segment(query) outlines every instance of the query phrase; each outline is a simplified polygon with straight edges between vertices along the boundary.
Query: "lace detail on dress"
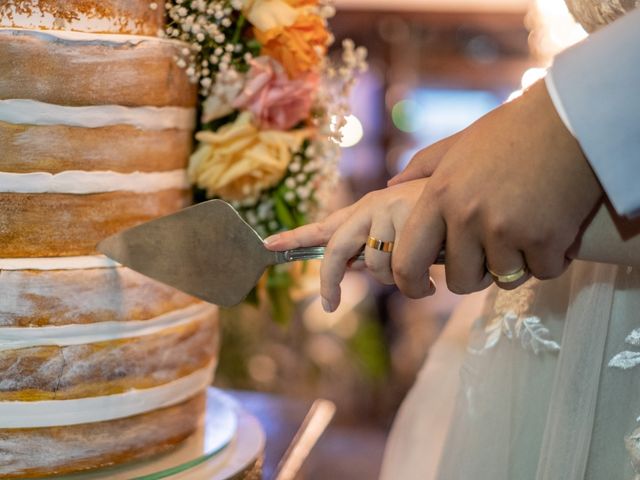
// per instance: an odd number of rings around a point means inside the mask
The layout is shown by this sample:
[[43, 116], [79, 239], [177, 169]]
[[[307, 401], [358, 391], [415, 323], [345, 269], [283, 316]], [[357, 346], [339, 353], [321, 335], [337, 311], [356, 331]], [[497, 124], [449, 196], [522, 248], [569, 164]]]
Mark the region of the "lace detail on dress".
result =
[[[607, 366], [612, 368], [616, 368], [625, 370], [633, 368], [640, 365], [640, 351], [625, 350], [612, 357]], [[639, 347], [640, 345], [640, 328], [633, 330], [625, 339], [625, 343], [630, 344], [628, 345]]]
[[640, 480], [640, 428], [638, 428], [629, 435], [624, 438], [625, 446], [629, 454], [636, 475], [633, 480]]
[[[626, 448], [628, 452], [634, 469], [636, 473], [635, 480], [640, 480], [640, 428], [636, 428], [632, 433], [624, 438]], [[611, 358], [608, 364], [609, 368], [616, 368], [624, 370], [632, 369], [640, 364], [640, 351], [626, 350], [617, 354]], [[640, 347], [640, 328], [633, 330], [625, 339], [625, 343], [636, 347]], [[640, 416], [635, 419], [640, 423]]]
[[488, 321], [484, 327], [486, 338], [483, 347], [478, 350], [470, 349], [471, 353], [480, 354], [494, 348], [499, 342], [502, 337], [512, 340], [519, 340], [523, 349], [530, 351], [537, 355], [542, 352], [556, 352], [560, 351], [560, 345], [551, 338], [550, 332], [538, 316], [529, 314], [535, 296], [534, 287], [537, 281], [531, 280], [522, 286], [514, 290], [500, 290], [496, 297], [493, 308], [495, 316]]

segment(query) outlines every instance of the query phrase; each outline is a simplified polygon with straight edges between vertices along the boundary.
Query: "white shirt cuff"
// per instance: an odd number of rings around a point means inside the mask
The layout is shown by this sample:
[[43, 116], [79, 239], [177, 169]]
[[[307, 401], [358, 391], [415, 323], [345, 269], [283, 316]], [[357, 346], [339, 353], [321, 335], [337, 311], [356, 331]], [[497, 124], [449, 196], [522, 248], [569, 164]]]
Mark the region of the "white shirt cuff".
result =
[[568, 116], [562, 102], [553, 80], [551, 68], [547, 73], [544, 79], [547, 90], [553, 104], [558, 114], [565, 126], [572, 135], [576, 137], [575, 133], [569, 121]]

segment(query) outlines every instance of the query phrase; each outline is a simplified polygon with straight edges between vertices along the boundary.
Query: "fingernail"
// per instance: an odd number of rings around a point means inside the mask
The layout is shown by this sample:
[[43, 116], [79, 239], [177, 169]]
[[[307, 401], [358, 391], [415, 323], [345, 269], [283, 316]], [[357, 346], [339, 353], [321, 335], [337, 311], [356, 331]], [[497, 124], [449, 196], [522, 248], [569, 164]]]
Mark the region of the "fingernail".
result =
[[333, 310], [329, 301], [323, 297], [321, 298], [323, 310], [327, 313], [331, 313]]
[[279, 240], [280, 236], [279, 234], [274, 234], [276, 235], [272, 235], [264, 239], [263, 241], [265, 245], [270, 245], [275, 243]]

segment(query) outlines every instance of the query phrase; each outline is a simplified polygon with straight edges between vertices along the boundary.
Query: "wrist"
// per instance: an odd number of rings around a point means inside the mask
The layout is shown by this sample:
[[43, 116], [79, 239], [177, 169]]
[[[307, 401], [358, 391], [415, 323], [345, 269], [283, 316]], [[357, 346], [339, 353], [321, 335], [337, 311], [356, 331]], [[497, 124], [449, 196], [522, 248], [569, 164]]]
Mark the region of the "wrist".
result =
[[574, 131], [572, 127], [558, 91], [557, 91], [551, 70], [549, 70], [547, 74], [544, 78], [544, 84], [546, 88], [548, 96], [549, 96], [555, 109], [565, 126], [574, 137], [576, 136]]
[[567, 125], [563, 120], [552, 99], [544, 79], [536, 82], [526, 90], [522, 97], [528, 108], [524, 118], [531, 123], [530, 128], [540, 128], [543, 136], [541, 140], [549, 142], [557, 149], [564, 152], [566, 154], [572, 151], [574, 155], [587, 161], [577, 140]]

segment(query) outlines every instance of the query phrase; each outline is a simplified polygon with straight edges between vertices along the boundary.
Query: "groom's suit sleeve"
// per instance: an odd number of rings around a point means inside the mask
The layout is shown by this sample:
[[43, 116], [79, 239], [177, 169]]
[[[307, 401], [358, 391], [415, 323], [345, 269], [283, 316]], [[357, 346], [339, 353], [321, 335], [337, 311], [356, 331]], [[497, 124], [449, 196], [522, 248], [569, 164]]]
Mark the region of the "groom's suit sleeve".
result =
[[546, 79], [547, 88], [555, 106], [566, 125], [578, 141], [612, 204], [619, 214], [629, 216], [640, 216], [640, 7], [558, 55], [555, 59]]

